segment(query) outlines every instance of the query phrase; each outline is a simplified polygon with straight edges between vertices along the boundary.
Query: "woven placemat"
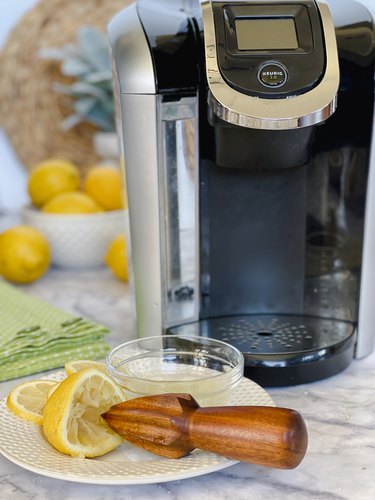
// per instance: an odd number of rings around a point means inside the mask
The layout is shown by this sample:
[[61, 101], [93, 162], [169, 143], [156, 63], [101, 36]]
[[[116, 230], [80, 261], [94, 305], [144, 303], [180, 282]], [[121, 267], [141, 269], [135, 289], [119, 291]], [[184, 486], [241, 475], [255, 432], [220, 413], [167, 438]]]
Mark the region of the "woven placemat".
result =
[[21, 162], [29, 170], [38, 162], [50, 157], [61, 157], [71, 160], [83, 169], [99, 160], [93, 148], [92, 137], [96, 128], [87, 124], [82, 124], [68, 131], [62, 131], [60, 125], [64, 118], [71, 114], [70, 97], [58, 94], [51, 89], [52, 82], [66, 83], [67, 79], [60, 73], [59, 63], [43, 60], [37, 55], [40, 48], [60, 47], [67, 43], [76, 43], [76, 36], [80, 26], [87, 25], [95, 26], [106, 34], [108, 21], [118, 12], [130, 4], [132, 0], [40, 0], [36, 6], [24, 15], [11, 33], [0, 57], [0, 125], [3, 126]]

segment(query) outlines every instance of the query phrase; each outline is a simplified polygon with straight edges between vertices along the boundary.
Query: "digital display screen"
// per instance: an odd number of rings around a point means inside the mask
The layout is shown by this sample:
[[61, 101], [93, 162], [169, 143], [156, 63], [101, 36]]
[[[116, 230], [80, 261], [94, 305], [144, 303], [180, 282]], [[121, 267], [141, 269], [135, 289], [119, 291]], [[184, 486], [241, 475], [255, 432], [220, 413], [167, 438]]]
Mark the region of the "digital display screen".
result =
[[277, 50], [298, 49], [298, 42], [294, 19], [292, 18], [257, 18], [239, 18], [235, 19], [235, 25], [238, 49], [241, 50]]

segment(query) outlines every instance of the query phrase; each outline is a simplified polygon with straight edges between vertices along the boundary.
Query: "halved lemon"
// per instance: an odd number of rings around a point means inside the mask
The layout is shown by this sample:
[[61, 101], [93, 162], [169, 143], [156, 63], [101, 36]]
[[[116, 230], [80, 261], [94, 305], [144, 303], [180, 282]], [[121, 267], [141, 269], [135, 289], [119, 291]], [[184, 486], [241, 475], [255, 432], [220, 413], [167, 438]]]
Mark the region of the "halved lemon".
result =
[[46, 437], [50, 444], [62, 453], [77, 457], [93, 457], [100, 456], [118, 447], [124, 439], [112, 430], [100, 415], [105, 412], [113, 405], [125, 400], [125, 395], [119, 385], [100, 369], [94, 367], [77, 371], [62, 381], [48, 399], [43, 412], [43, 429]]
[[13, 388], [10, 392], [7, 398], [7, 406], [13, 413], [24, 419], [35, 423], [41, 425], [43, 424], [43, 410], [48, 398], [48, 393], [53, 387], [57, 385], [56, 381], [40, 379], [42, 380], [34, 380], [23, 383]]
[[56, 389], [58, 387], [59, 383], [54, 384], [56, 385], [51, 386], [49, 390], [48, 389], [47, 397], [47, 401], [49, 398]]
[[95, 367], [101, 370], [106, 371], [106, 365], [102, 362], [92, 360], [84, 359], [80, 359], [78, 360], [74, 360], [66, 362], [64, 366], [67, 375], [70, 375], [80, 370], [88, 368]]

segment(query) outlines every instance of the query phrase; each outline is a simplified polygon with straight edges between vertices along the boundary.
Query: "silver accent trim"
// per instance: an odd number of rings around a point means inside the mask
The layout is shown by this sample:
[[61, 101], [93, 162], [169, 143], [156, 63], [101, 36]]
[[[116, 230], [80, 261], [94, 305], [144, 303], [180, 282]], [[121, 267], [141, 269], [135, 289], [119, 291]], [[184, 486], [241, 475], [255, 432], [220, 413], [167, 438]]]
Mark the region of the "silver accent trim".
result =
[[201, 0], [203, 21], [206, 59], [206, 70], [209, 87], [209, 103], [214, 113], [222, 119], [236, 125], [251, 128], [272, 130], [295, 129], [314, 125], [324, 121], [330, 117], [336, 109], [337, 95], [339, 84], [339, 66], [335, 31], [331, 15], [328, 6], [320, 0], [316, 2], [319, 9], [325, 34], [327, 58], [327, 65], [325, 74], [320, 84], [310, 91], [302, 95], [277, 100], [273, 99], [264, 99], [245, 95], [229, 87], [222, 78], [217, 62], [215, 30], [212, 6], [213, 0]]
[[375, 279], [375, 211], [375, 126], [372, 135], [372, 147], [370, 157], [366, 201], [366, 208], [364, 238], [362, 258], [362, 265], [361, 282], [359, 298], [359, 307], [358, 334], [355, 355], [356, 358], [362, 358], [372, 353], [375, 347], [375, 312], [374, 301]]
[[198, 320], [199, 318], [199, 213], [199, 178], [198, 145], [198, 96], [182, 98], [172, 102], [163, 102], [161, 96], [159, 105], [161, 124], [159, 142], [159, 148], [162, 158], [159, 167], [159, 191], [160, 203], [161, 251], [163, 318], [163, 330], [175, 325]]
[[[160, 232], [159, 213], [159, 190], [158, 167], [159, 162], [158, 145], [158, 115], [157, 102], [158, 96], [152, 95], [143, 95], [121, 94], [121, 110], [123, 118], [122, 129], [124, 144], [126, 178], [128, 196], [131, 248], [131, 261], [134, 272], [134, 289], [136, 293], [136, 304], [137, 332], [139, 336], [147, 336], [160, 335], [162, 331], [161, 274]], [[126, 168], [127, 163], [133, 168]]]
[[112, 55], [121, 93], [138, 94], [156, 94], [156, 79], [152, 60], [148, 44], [141, 22], [139, 18], [136, 4], [134, 3], [115, 16], [108, 25], [108, 31], [110, 44], [112, 51]]

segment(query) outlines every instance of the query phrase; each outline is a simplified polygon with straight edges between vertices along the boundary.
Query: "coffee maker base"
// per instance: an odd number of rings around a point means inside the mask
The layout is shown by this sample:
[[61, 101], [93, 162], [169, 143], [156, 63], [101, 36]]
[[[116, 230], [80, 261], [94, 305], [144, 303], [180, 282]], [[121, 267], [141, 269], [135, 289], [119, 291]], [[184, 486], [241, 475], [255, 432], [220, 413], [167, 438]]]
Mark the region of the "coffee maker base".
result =
[[242, 315], [228, 317], [212, 318], [193, 323], [182, 325], [168, 329], [167, 334], [182, 335], [196, 335], [215, 338], [227, 342], [236, 347], [243, 353], [245, 361], [244, 375], [263, 386], [272, 387], [294, 385], [316, 381], [337, 374], [349, 365], [354, 356], [356, 326], [351, 322], [309, 316], [289, 315]]
[[350, 345], [346, 346], [340, 353], [336, 353], [334, 357], [323, 358], [316, 361], [300, 363], [295, 365], [287, 365], [280, 367], [258, 366], [250, 363], [245, 365], [244, 376], [265, 387], [279, 387], [295, 385], [314, 382], [335, 375], [339, 373], [348, 367], [354, 356], [354, 341]]

